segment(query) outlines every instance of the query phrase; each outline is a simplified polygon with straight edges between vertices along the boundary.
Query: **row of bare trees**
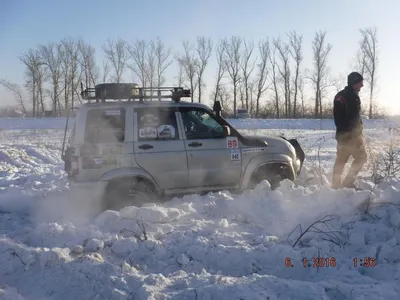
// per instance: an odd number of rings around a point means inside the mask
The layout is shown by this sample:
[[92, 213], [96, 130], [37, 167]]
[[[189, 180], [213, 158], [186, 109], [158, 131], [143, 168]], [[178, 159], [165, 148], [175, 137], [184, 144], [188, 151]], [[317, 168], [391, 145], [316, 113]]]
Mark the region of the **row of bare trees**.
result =
[[[80, 102], [80, 83], [87, 87], [106, 82], [136, 82], [142, 86], [159, 87], [167, 83], [186, 87], [192, 90], [191, 101], [206, 102], [220, 100], [223, 108], [227, 113], [235, 115], [238, 107], [246, 108], [254, 117], [298, 118], [303, 117], [321, 117], [331, 114], [331, 103], [328, 92], [335, 92], [344, 87], [345, 79], [331, 74], [329, 59], [333, 46], [328, 42], [326, 32], [320, 31], [315, 33], [312, 43], [312, 64], [307, 68], [303, 66], [304, 58], [303, 36], [292, 30], [282, 38], [267, 38], [256, 42], [235, 36], [221, 39], [214, 43], [211, 39], [202, 36], [193, 41], [183, 40], [181, 49], [175, 52], [159, 38], [155, 40], [145, 40], [139, 39], [129, 42], [119, 38], [113, 40], [109, 39], [102, 45], [103, 61], [97, 61], [95, 48], [81, 39], [66, 38], [57, 43], [53, 42], [30, 50], [18, 57], [25, 67], [25, 83], [23, 87], [2, 78], [0, 85], [14, 93], [23, 111], [30, 110], [33, 116], [41, 115], [50, 104], [53, 115], [59, 115]], [[370, 102], [368, 111], [371, 118], [376, 114], [374, 99], [378, 58], [376, 28], [360, 29], [361, 38], [354, 68], [363, 74], [368, 85]], [[212, 64], [214, 76], [206, 76], [206, 71]], [[29, 91], [28, 103], [23, 91]], [[305, 88], [309, 87], [310, 95], [306, 97]], [[213, 86], [207, 87], [213, 81]]]

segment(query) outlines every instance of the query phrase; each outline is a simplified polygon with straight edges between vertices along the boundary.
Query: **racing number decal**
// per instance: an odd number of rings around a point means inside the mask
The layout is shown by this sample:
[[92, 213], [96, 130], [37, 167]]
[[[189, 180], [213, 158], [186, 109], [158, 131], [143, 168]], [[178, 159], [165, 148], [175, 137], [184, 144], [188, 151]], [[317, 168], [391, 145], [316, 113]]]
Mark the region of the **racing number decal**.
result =
[[231, 155], [231, 161], [240, 161], [241, 158], [240, 153], [240, 152], [232, 152]]
[[241, 153], [239, 147], [239, 145], [237, 137], [228, 137], [226, 138], [227, 144], [227, 148], [230, 149], [230, 158], [231, 162], [240, 162], [241, 160]]
[[239, 144], [238, 146], [238, 141], [237, 137], [228, 137], [226, 138], [227, 144], [227, 148], [229, 149], [238, 148]]

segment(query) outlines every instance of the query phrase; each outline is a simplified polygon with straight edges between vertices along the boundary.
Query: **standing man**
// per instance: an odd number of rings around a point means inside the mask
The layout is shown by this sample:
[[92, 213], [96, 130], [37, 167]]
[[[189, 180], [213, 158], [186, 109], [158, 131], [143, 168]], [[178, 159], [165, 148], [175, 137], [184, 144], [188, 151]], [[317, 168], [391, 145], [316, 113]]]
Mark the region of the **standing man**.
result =
[[[363, 125], [361, 117], [361, 104], [359, 96], [359, 92], [363, 85], [363, 79], [362, 75], [356, 72], [351, 72], [347, 78], [347, 86], [335, 96], [333, 111], [336, 130], [335, 138], [337, 141], [337, 154], [333, 170], [332, 188], [337, 189], [343, 187], [352, 188], [356, 188], [355, 183], [356, 177], [367, 160], [367, 154], [365, 148], [365, 143], [363, 135]], [[351, 155], [354, 159], [347, 175], [342, 182], [342, 174], [345, 166]]]

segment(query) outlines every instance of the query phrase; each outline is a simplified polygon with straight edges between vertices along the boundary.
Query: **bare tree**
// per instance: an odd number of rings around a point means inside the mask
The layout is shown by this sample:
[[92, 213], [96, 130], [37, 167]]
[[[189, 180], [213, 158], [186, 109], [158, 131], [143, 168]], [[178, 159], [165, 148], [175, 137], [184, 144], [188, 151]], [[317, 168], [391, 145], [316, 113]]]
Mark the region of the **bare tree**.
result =
[[239, 98], [241, 104], [241, 108], [245, 108], [245, 88], [244, 81], [243, 77], [241, 77], [238, 84]]
[[109, 63], [107, 62], [109, 61], [103, 61], [102, 70], [102, 83], [107, 83], [108, 81], [109, 74], [111, 70], [111, 67]]
[[313, 55], [313, 64], [314, 68], [312, 72], [308, 71], [308, 78], [312, 83], [315, 93], [315, 102], [314, 113], [315, 117], [322, 116], [322, 102], [323, 92], [327, 87], [331, 85], [328, 81], [329, 69], [327, 63], [327, 59], [330, 52], [332, 48], [332, 44], [326, 42], [326, 32], [321, 31], [316, 33], [312, 43]]
[[154, 43], [154, 41], [148, 42], [144, 40], [137, 40], [131, 45], [127, 45], [127, 50], [129, 54], [129, 57], [133, 59], [133, 63], [128, 65], [128, 66], [139, 79], [142, 86], [146, 86], [148, 85], [151, 87], [156, 86], [161, 87], [165, 82], [164, 74], [167, 68], [171, 65], [172, 61], [170, 58], [171, 48], [167, 48], [165, 44], [158, 38]]
[[[36, 66], [35, 78], [36, 82], [36, 94], [37, 108], [37, 112], [41, 111], [43, 114], [45, 110], [45, 94], [44, 96], [45, 88], [45, 83], [49, 80], [50, 76], [50, 75], [46, 69], [44, 64], [41, 61], [39, 56], [39, 60]], [[30, 87], [30, 83], [33, 81], [27, 80], [26, 83], [26, 87], [32, 91]], [[27, 79], [29, 78], [28, 76]]]
[[211, 55], [213, 46], [210, 38], [206, 39], [205, 37], [198, 37], [197, 40], [197, 46], [196, 50], [198, 55], [198, 66], [197, 70], [198, 88], [198, 102], [201, 103], [202, 91], [202, 89], [204, 85], [203, 78], [203, 74], [208, 63], [208, 61]]
[[179, 65], [183, 68], [185, 75], [187, 78], [189, 82], [191, 91], [191, 102], [194, 102], [194, 94], [198, 84], [197, 80], [195, 80], [195, 78], [199, 64], [199, 62], [194, 53], [193, 46], [192, 47], [186, 39], [183, 43], [184, 53], [176, 57]]
[[233, 94], [234, 116], [236, 118], [238, 85], [240, 81], [241, 77], [239, 73], [240, 72], [241, 56], [241, 51], [242, 39], [236, 36], [232, 36], [230, 40], [227, 45], [225, 53], [226, 55], [225, 59], [227, 67], [227, 71], [229, 75], [232, 82], [233, 88]]
[[182, 87], [184, 83], [185, 79], [184, 69], [183, 65], [178, 62], [178, 68], [179, 68], [177, 76], [175, 76], [175, 78], [177, 81], [177, 85], [178, 87]]
[[298, 85], [298, 89], [299, 95], [301, 102], [301, 115], [304, 119], [305, 115], [305, 109], [304, 96], [305, 98], [304, 91], [305, 84], [304, 79], [304, 77], [300, 77], [299, 80]]
[[129, 55], [127, 51], [126, 43], [123, 39], [119, 38], [115, 41], [108, 39], [106, 43], [102, 47], [106, 57], [110, 62], [114, 72], [114, 76], [116, 83], [121, 83], [123, 74], [127, 66]]
[[70, 38], [62, 40], [61, 44], [62, 44], [64, 52], [65, 74], [66, 75], [65, 82], [65, 93], [66, 97], [65, 102], [65, 107], [67, 110], [69, 102], [68, 95], [71, 94], [71, 106], [73, 109], [75, 102], [75, 96], [78, 85], [79, 77], [78, 79], [79, 73], [79, 57], [80, 53], [79, 48], [79, 44], [75, 41]]
[[63, 55], [62, 48], [61, 44], [49, 43], [48, 45], [39, 45], [40, 56], [43, 63], [45, 65], [51, 79], [52, 89], [50, 93], [52, 100], [52, 108], [53, 116], [57, 115], [57, 109], [60, 114], [61, 110], [59, 99], [60, 94], [64, 91], [60, 87], [60, 82], [62, 74], [62, 65]]
[[[251, 42], [236, 36], [219, 39], [214, 47], [211, 38], [201, 36], [192, 42], [183, 41], [183, 49], [175, 57], [178, 62], [176, 72], [171, 76], [171, 80], [184, 87], [190, 88], [192, 92], [191, 101], [205, 102], [206, 75], [212, 56], [216, 57], [215, 83], [210, 94], [210, 99], [224, 101], [224, 111], [230, 110], [236, 116], [238, 101], [242, 101], [243, 106], [256, 116], [276, 115], [276, 117], [321, 116], [330, 110], [324, 102], [329, 88], [341, 89], [345, 79], [342, 75], [332, 78], [327, 60], [333, 46], [328, 43], [325, 32], [317, 32], [313, 38], [312, 45], [313, 52], [312, 67], [303, 71], [303, 36], [293, 30], [285, 35], [286, 41], [279, 39], [268, 39]], [[59, 42], [42, 45], [21, 55], [19, 59], [24, 64], [25, 80], [20, 86], [22, 96], [27, 90], [25, 107], [36, 116], [45, 110], [47, 99], [51, 100], [54, 114], [75, 104], [80, 98], [79, 83], [83, 82], [87, 87], [112, 81], [123, 82], [126, 71], [142, 84], [142, 86], [161, 86], [168, 81], [168, 71], [174, 59], [171, 48], [158, 38], [152, 41], [138, 39], [129, 44], [121, 39], [108, 40], [102, 47], [104, 51], [104, 60], [96, 64], [94, 47], [80, 39], [64, 38]], [[364, 75], [369, 94], [369, 116], [374, 117], [376, 106], [374, 96], [377, 92], [376, 84], [378, 57], [376, 28], [360, 29], [361, 37], [354, 68]], [[304, 97], [304, 82], [307, 78], [313, 90]], [[270, 91], [272, 96], [263, 104], [263, 100]]]
[[221, 39], [217, 45], [216, 50], [217, 70], [217, 75], [215, 87], [214, 98], [214, 102], [217, 101], [218, 95], [219, 97], [219, 92], [221, 84], [221, 81], [226, 71], [227, 65], [226, 67], [226, 62], [224, 58], [227, 45], [227, 43], [226, 39]]
[[248, 81], [248, 85], [249, 107], [249, 112], [251, 112], [251, 115], [254, 115], [254, 112], [256, 103], [255, 99], [256, 100], [255, 96], [257, 92], [257, 88], [258, 80], [255, 78], [252, 79]]
[[276, 52], [277, 51], [276, 47], [274, 47], [272, 53], [273, 54], [269, 56], [269, 60], [271, 64], [272, 78], [272, 87], [274, 94], [276, 117], [279, 119], [281, 115], [280, 112], [280, 100], [278, 87], [280, 79], [279, 80], [277, 72]]
[[148, 71], [147, 58], [147, 53], [149, 45], [145, 40], [137, 40], [131, 45], [127, 44], [127, 50], [133, 62], [132, 64], [128, 64], [128, 67], [139, 77], [140, 83], [143, 87], [147, 86], [147, 75]]
[[291, 73], [289, 61], [289, 45], [281, 42], [280, 38], [274, 40], [274, 46], [276, 49], [281, 60], [282, 66], [277, 65], [278, 70], [281, 77], [283, 81], [283, 87], [285, 103], [285, 116], [288, 117], [291, 115], [291, 94], [290, 81]]
[[68, 104], [69, 100], [70, 78], [70, 74], [71, 62], [64, 45], [63, 41], [61, 41], [60, 48], [60, 52], [63, 54], [61, 55], [62, 61], [62, 67], [61, 65], [63, 75], [61, 79], [61, 80], [63, 80], [62, 86], [63, 84], [64, 98], [64, 108], [68, 110], [69, 102]]
[[357, 51], [355, 61], [355, 63], [353, 67], [355, 69], [364, 77], [366, 77], [366, 73], [365, 68], [367, 62], [367, 58], [365, 52], [361, 50], [363, 49], [360, 47]]
[[42, 89], [44, 73], [43, 67], [43, 63], [41, 60], [40, 54], [37, 50], [29, 49], [29, 51], [19, 56], [19, 60], [24, 64], [26, 68], [25, 73], [25, 79], [26, 81], [25, 86], [31, 91], [32, 95], [32, 116], [35, 118], [39, 109], [40, 100], [38, 100], [38, 94], [42, 99]]
[[363, 67], [365, 67], [365, 78], [369, 85], [370, 93], [369, 118], [373, 118], [373, 102], [374, 90], [376, 86], [376, 73], [378, 62], [378, 51], [377, 47], [378, 43], [377, 36], [377, 28], [365, 28], [360, 30], [362, 37], [360, 43], [361, 50], [362, 54], [361, 58], [362, 57], [364, 61]]
[[266, 40], [262, 40], [260, 41], [258, 46], [260, 58], [260, 62], [257, 64], [258, 72], [257, 77], [256, 102], [256, 116], [260, 115], [259, 114], [260, 104], [259, 106], [260, 99], [264, 93], [268, 88], [267, 82], [268, 76], [268, 61], [270, 58], [271, 53], [269, 41], [267, 38]]
[[232, 101], [231, 96], [231, 92], [230, 94], [229, 90], [226, 85], [220, 85], [216, 93], [216, 100], [217, 98], [220, 102], [222, 111], [226, 114], [231, 114], [231, 107], [230, 105]]
[[16, 97], [20, 107], [21, 107], [22, 110], [24, 115], [26, 115], [27, 111], [25, 106], [24, 99], [22, 95], [22, 91], [20, 86], [17, 84], [12, 83], [4, 79], [0, 79], [0, 85], [4, 86], [4, 88], [8, 90]]
[[247, 111], [249, 108], [249, 91], [250, 77], [255, 67], [255, 64], [256, 60], [250, 61], [251, 58], [254, 50], [254, 42], [249, 42], [244, 41], [244, 50], [243, 50], [241, 66], [243, 77], [243, 86], [244, 92], [245, 104]]
[[99, 76], [99, 71], [95, 59], [95, 49], [91, 45], [86, 43], [82, 40], [78, 40], [78, 47], [80, 52], [79, 61], [81, 68], [82, 74], [83, 72], [84, 82], [86, 87], [95, 86], [98, 80]]
[[164, 73], [171, 64], [173, 61], [170, 57], [172, 51], [170, 47], [166, 47], [166, 46], [158, 37], [157, 39], [154, 45], [155, 45], [155, 62], [156, 66], [157, 84], [158, 87], [162, 86], [165, 82], [166, 80], [164, 76]]
[[302, 49], [303, 37], [302, 35], [298, 35], [295, 31], [289, 32], [290, 47], [289, 51], [292, 57], [295, 62], [295, 75], [293, 80], [294, 87], [293, 110], [293, 118], [296, 118], [297, 114], [297, 103], [299, 88], [300, 70], [300, 66], [302, 62], [304, 57], [303, 56]]
[[156, 84], [157, 86], [156, 77], [157, 72], [156, 67], [156, 45], [154, 41], [151, 41], [146, 53], [147, 63], [147, 81], [151, 87], [149, 88], [153, 88]]
[[333, 84], [335, 88], [336, 93], [337, 93], [343, 89], [346, 85], [347, 79], [346, 80], [346, 75], [342, 74], [340, 74], [333, 80]]

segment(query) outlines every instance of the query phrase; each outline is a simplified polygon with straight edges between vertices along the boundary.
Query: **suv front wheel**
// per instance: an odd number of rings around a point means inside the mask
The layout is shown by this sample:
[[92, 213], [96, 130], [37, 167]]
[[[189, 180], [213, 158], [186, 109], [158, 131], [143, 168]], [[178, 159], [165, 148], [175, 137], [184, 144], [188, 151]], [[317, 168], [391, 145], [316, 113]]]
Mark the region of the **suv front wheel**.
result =
[[286, 179], [293, 180], [290, 175], [290, 170], [288, 166], [284, 164], [268, 164], [259, 168], [253, 175], [250, 184], [250, 188], [252, 189], [259, 183], [263, 180], [267, 180], [270, 184], [273, 191], [280, 186], [280, 182]]

